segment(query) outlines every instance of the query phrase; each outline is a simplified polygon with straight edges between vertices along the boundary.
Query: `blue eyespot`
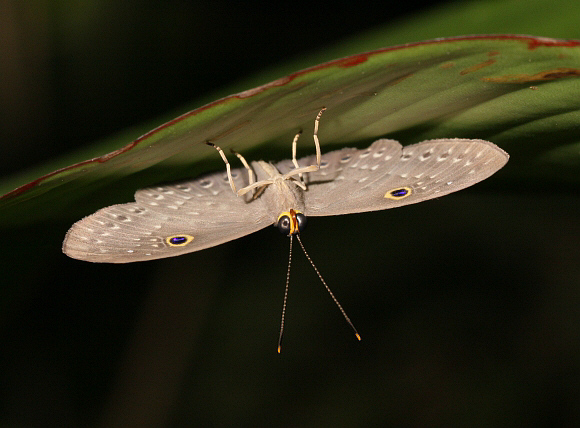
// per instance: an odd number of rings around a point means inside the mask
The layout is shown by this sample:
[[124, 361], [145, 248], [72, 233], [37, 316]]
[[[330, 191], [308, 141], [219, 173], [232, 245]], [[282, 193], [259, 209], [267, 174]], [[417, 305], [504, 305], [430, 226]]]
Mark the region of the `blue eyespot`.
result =
[[178, 247], [187, 245], [191, 242], [193, 241], [194, 237], [190, 235], [172, 235], [174, 236], [170, 236], [165, 239], [166, 243], [170, 246], [178, 246]]
[[396, 197], [402, 197], [407, 195], [408, 194], [408, 190], [404, 188], [400, 188], [402, 189], [397, 189], [390, 192], [391, 196]]
[[179, 245], [185, 243], [187, 240], [187, 238], [183, 236], [177, 236], [179, 237], [174, 237], [170, 238], [169, 242], [174, 245]]
[[412, 191], [413, 190], [409, 187], [399, 187], [401, 188], [397, 188], [387, 191], [384, 196], [384, 197], [389, 199], [398, 200], [405, 198], [411, 195]]

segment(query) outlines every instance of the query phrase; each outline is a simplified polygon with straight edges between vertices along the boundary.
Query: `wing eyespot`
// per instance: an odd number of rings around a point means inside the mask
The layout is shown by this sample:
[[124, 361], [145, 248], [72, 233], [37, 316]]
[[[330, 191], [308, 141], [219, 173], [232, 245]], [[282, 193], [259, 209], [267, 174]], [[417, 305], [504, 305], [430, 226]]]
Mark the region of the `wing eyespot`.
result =
[[395, 200], [400, 200], [405, 198], [411, 195], [413, 190], [409, 187], [400, 187], [398, 188], [392, 189], [386, 192], [384, 196], [384, 198]]
[[182, 234], [184, 235], [173, 235], [166, 238], [165, 241], [170, 247], [183, 247], [191, 243], [194, 239], [194, 237], [190, 235]]

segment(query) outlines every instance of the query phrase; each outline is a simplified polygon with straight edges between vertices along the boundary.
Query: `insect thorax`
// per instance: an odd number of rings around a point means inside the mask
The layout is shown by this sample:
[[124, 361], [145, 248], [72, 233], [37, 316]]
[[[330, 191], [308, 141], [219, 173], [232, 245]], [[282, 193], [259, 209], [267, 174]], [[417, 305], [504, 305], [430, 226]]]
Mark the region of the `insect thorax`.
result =
[[258, 181], [272, 179], [273, 183], [268, 185], [260, 197], [264, 202], [273, 219], [273, 225], [277, 222], [278, 217], [280, 213], [288, 211], [292, 209], [304, 212], [304, 199], [303, 190], [292, 180], [284, 180], [283, 176], [276, 168], [273, 164], [262, 161], [252, 163]]

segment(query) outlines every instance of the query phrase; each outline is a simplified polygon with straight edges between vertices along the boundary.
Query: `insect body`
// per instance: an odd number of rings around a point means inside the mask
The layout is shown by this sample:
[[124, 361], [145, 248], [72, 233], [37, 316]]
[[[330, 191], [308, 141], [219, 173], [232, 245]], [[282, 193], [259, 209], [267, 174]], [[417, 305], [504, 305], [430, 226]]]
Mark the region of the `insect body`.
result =
[[316, 121], [314, 137], [317, 154], [299, 160], [295, 157], [298, 134], [293, 143], [293, 158], [275, 164], [263, 161], [253, 162], [245, 167], [231, 170], [226, 158], [227, 173], [214, 173], [189, 181], [137, 190], [134, 202], [106, 207], [74, 224], [67, 233], [63, 243], [63, 252], [73, 258], [94, 262], [123, 263], [170, 257], [200, 250], [242, 237], [273, 224], [277, 226], [281, 214], [293, 210], [307, 217], [345, 214], [387, 209], [419, 202], [448, 194], [463, 189], [487, 178], [504, 166], [509, 157], [504, 151], [488, 141], [464, 139], [447, 139], [431, 140], [404, 147], [394, 140], [379, 139], [366, 149], [345, 148], [321, 155], [317, 134], [319, 114]]
[[[490, 142], [470, 139], [437, 139], [403, 147], [397, 141], [381, 138], [365, 149], [346, 148], [322, 154], [317, 133], [323, 108], [316, 117], [313, 136], [316, 152], [311, 156], [296, 160], [296, 146], [300, 133], [295, 136], [292, 145], [292, 158], [275, 164], [263, 161], [249, 163], [237, 153], [245, 168], [232, 169], [223, 151], [212, 143], [207, 143], [218, 150], [226, 165], [226, 173], [214, 173], [189, 181], [137, 190], [134, 202], [106, 207], [74, 224], [67, 233], [63, 245], [63, 252], [73, 258], [94, 262], [123, 263], [171, 257], [208, 248], [249, 234], [274, 224], [286, 235], [299, 237], [308, 216], [328, 216], [379, 210], [411, 204], [438, 197], [463, 189], [487, 178], [504, 166], [508, 160], [508, 154]], [[348, 322], [353, 325], [330, 292]]]

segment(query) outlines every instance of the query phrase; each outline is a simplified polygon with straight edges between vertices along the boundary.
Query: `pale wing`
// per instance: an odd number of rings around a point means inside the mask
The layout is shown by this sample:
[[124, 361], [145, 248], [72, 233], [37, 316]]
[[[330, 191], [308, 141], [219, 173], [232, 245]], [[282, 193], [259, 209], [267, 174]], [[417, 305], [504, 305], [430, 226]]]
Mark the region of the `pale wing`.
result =
[[[304, 175], [308, 188], [305, 192], [306, 215], [316, 216], [344, 214], [385, 209], [419, 202], [451, 193], [463, 189], [487, 178], [505, 165], [509, 157], [502, 149], [487, 141], [463, 139], [441, 139], [426, 141], [403, 148], [399, 143], [393, 140], [377, 140], [369, 148], [361, 150], [345, 149], [323, 155], [321, 168], [315, 172]], [[300, 167], [313, 162], [313, 157], [299, 160]]]
[[[204, 249], [250, 234], [272, 223], [260, 199], [249, 202], [233, 194], [228, 182], [222, 178], [225, 174], [216, 173], [190, 181], [138, 190], [135, 196], [137, 202], [115, 205], [104, 208], [74, 224], [68, 232], [63, 243], [63, 251], [71, 257], [93, 262], [124, 263], [170, 257]], [[237, 186], [244, 186], [243, 174], [245, 170], [232, 170]]]

